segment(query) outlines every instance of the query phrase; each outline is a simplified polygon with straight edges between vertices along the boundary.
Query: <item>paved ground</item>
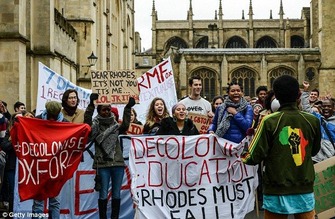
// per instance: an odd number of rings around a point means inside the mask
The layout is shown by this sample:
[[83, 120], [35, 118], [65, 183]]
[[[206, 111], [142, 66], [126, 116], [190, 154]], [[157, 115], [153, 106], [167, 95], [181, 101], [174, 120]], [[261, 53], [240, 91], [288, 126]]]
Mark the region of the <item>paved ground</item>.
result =
[[[258, 216], [256, 210], [253, 210], [255, 211], [249, 213], [249, 214], [246, 215], [245, 219], [263, 219], [264, 217], [264, 211], [259, 211], [259, 212]], [[294, 216], [289, 215], [288, 218], [289, 219], [294, 219]]]
[[245, 219], [259, 219], [264, 218], [264, 211], [259, 211], [258, 214], [258, 216], [256, 210], [253, 211], [246, 215]]

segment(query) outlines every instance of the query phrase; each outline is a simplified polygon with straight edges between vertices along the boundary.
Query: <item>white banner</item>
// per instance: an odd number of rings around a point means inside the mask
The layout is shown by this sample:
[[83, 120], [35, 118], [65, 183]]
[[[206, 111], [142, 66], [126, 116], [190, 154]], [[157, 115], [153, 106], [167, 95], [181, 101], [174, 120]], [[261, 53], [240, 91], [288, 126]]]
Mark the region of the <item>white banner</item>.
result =
[[45, 103], [49, 101], [56, 101], [61, 103], [62, 97], [64, 92], [68, 89], [73, 89], [77, 90], [79, 99], [80, 101], [78, 107], [82, 109], [85, 109], [89, 103], [89, 97], [91, 93], [91, 90], [80, 87], [74, 84], [70, 81], [62, 76], [53, 71], [43, 64], [39, 62], [39, 73], [37, 102], [36, 111], [36, 115], [39, 115], [45, 108]]
[[173, 71], [171, 63], [170, 57], [163, 61], [154, 67], [137, 79], [138, 81], [138, 85], [140, 93], [140, 104], [133, 106], [137, 113], [137, 119], [144, 124], [146, 119], [147, 112], [149, 108], [151, 101], [156, 97], [160, 97], [165, 101], [168, 111], [171, 113], [172, 106], [178, 102], [175, 84]]
[[240, 155], [243, 149], [244, 142], [239, 145], [213, 135], [199, 135], [197, 136], [144, 136], [138, 137], [132, 136], [130, 154], [130, 161], [129, 165], [132, 176], [132, 194], [138, 209], [138, 218], [177, 218], [244, 218], [246, 214], [254, 209], [254, 191], [258, 184], [257, 167], [244, 165], [240, 159]]
[[[146, 115], [152, 100], [156, 97], [161, 97], [166, 103], [168, 111], [171, 113], [172, 106], [178, 102], [175, 85], [173, 71], [170, 58], [168, 58], [157, 65], [137, 79], [140, 93], [139, 98], [140, 103], [135, 105], [134, 108], [137, 113], [137, 119], [144, 124], [146, 119]], [[61, 76], [41, 63], [39, 63], [39, 74], [38, 91], [36, 111], [36, 115], [40, 114], [45, 108], [45, 102], [53, 100], [61, 102], [63, 93], [68, 89], [76, 89], [80, 98], [79, 108], [85, 109], [89, 103], [89, 97], [92, 92], [91, 90], [80, 87], [74, 84], [67, 79]], [[118, 108], [120, 119], [122, 119], [124, 104], [114, 104], [112, 105]]]

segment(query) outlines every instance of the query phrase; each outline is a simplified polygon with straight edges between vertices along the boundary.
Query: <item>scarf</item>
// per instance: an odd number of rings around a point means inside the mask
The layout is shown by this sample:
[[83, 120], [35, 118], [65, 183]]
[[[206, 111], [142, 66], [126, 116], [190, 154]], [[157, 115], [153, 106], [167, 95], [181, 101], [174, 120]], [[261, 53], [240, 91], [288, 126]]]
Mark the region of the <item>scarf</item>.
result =
[[218, 116], [217, 125], [218, 123], [217, 129], [215, 133], [217, 135], [220, 137], [224, 137], [223, 136], [229, 128], [230, 126], [230, 121], [233, 117], [234, 116], [226, 111], [227, 107], [232, 107], [236, 108], [237, 112], [241, 112], [247, 108], [248, 103], [242, 96], [238, 103], [233, 102], [228, 96], [224, 101], [222, 105], [217, 109], [218, 111]]
[[[43, 110], [41, 114], [41, 118], [44, 120], [48, 120], [47, 115], [47, 111], [45, 110]], [[61, 122], [64, 120], [64, 117], [62, 113], [60, 111], [59, 113], [56, 121]]]
[[116, 145], [117, 143], [119, 132], [119, 125], [115, 120], [114, 116], [113, 116], [106, 118], [102, 117], [98, 115], [93, 119], [92, 124], [92, 134], [95, 138], [95, 141], [99, 144], [96, 146], [100, 146], [103, 152], [103, 158], [110, 160], [114, 158]]
[[73, 116], [76, 111], [77, 107], [71, 107], [66, 104], [64, 104], [63, 108], [69, 116]]

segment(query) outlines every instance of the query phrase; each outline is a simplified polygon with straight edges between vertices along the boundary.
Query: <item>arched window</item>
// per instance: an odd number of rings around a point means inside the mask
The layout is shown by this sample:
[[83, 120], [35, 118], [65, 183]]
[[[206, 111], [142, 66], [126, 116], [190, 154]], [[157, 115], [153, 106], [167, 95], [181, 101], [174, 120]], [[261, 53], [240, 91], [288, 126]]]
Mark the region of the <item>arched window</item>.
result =
[[258, 40], [256, 44], [256, 48], [277, 48], [277, 44], [275, 40], [272, 38], [268, 36], [263, 36], [265, 37], [262, 37]]
[[176, 36], [175, 36], [171, 38], [166, 42], [165, 50], [168, 51], [171, 46], [172, 46], [176, 47], [180, 49], [181, 48], [188, 48], [188, 46], [186, 42], [181, 38]]
[[272, 85], [275, 79], [279, 77], [280, 76], [285, 75], [289, 75], [295, 77], [295, 76], [292, 70], [285, 67], [281, 67], [277, 68], [271, 71], [269, 75], [270, 86], [267, 87], [270, 87], [272, 90]]
[[304, 39], [302, 37], [298, 36], [292, 36], [291, 39], [291, 48], [304, 48]]
[[201, 96], [210, 101], [217, 95], [216, 89], [217, 85], [216, 83], [217, 81], [216, 73], [213, 71], [209, 69], [205, 68], [202, 68], [195, 71], [191, 74], [191, 76], [198, 75], [201, 77], [202, 85], [202, 91]]
[[234, 37], [231, 37], [228, 41], [226, 45], [226, 48], [247, 48], [247, 44], [246, 43], [241, 37], [237, 36], [232, 36]]
[[204, 36], [200, 38], [195, 44], [195, 48], [208, 48], [208, 36]]
[[231, 81], [235, 81], [241, 84], [242, 84], [243, 88], [244, 95], [254, 97], [255, 95], [255, 72], [248, 68], [243, 67], [243, 68], [238, 69], [233, 72], [232, 73], [231, 77]]
[[316, 70], [315, 69], [310, 67], [311, 68], [306, 69], [305, 77], [308, 81], [312, 81], [315, 80], [316, 72]]

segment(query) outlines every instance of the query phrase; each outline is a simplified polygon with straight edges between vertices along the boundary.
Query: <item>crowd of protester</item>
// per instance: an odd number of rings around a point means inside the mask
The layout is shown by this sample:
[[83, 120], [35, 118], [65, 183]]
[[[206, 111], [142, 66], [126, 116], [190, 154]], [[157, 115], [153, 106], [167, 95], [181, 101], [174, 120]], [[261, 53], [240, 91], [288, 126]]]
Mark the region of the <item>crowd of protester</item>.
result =
[[[239, 144], [247, 135], [254, 135], [258, 137], [245, 149], [242, 160], [247, 164], [254, 165], [259, 164], [259, 180], [258, 199], [260, 203], [260, 208], [265, 210], [265, 218], [275, 218], [279, 215], [302, 214], [310, 218], [315, 214], [314, 209], [315, 204], [312, 187], [314, 179], [313, 163], [320, 162], [335, 155], [335, 128], [334, 99], [328, 95], [325, 99], [321, 100], [317, 89], [309, 90], [309, 82], [303, 82], [303, 90], [300, 92], [297, 80], [289, 76], [281, 76], [274, 81], [273, 90], [268, 90], [266, 86], [261, 86], [256, 89], [256, 97], [245, 97], [242, 85], [234, 81], [228, 84], [227, 93], [223, 96], [215, 96], [211, 103], [201, 96], [202, 86], [200, 76], [195, 76], [189, 79], [190, 94], [183, 98], [171, 108], [171, 116], [163, 98], [157, 97], [152, 100], [148, 108], [145, 122], [143, 126], [143, 135], [199, 135], [199, 131], [193, 121], [188, 118], [188, 113], [197, 113], [208, 117], [212, 122], [207, 132]], [[89, 139], [95, 143], [95, 151], [93, 167], [96, 171], [95, 188], [99, 193], [98, 206], [99, 218], [107, 218], [108, 192], [110, 181], [112, 185], [111, 207], [112, 211], [110, 218], [118, 218], [120, 210], [120, 193], [125, 164], [123, 158], [118, 136], [126, 133], [131, 123], [142, 125], [137, 119], [137, 114], [133, 107], [136, 101], [131, 97], [125, 106], [121, 123], [119, 121], [117, 110], [109, 105], [96, 105], [95, 102], [98, 98], [98, 94], [91, 94], [89, 106], [84, 110], [78, 108], [79, 99], [77, 91], [72, 88], [64, 92], [61, 104], [53, 101], [47, 103], [43, 112], [39, 115], [27, 111], [24, 103], [18, 101], [13, 106], [14, 111], [11, 115], [4, 100], [0, 102], [0, 208], [12, 212], [13, 210], [16, 156], [10, 138], [9, 131], [18, 116], [31, 117], [62, 122], [87, 123], [92, 127]], [[285, 149], [280, 147], [281, 143], [279, 139], [278, 127], [283, 128], [287, 126], [304, 130], [305, 137], [309, 143], [306, 150], [306, 158], [302, 164], [293, 166], [290, 157], [294, 152], [292, 148]], [[54, 218], [60, 218], [60, 203], [58, 197], [49, 197], [49, 214]], [[42, 212], [44, 203], [40, 200], [35, 200], [31, 212]], [[286, 168], [284, 177], [276, 176], [275, 165]], [[298, 184], [303, 179], [298, 176], [308, 179], [306, 186], [302, 189]], [[287, 181], [298, 182], [293, 185]], [[302, 207], [301, 203], [309, 203]], [[97, 116], [93, 115], [97, 109]]]

